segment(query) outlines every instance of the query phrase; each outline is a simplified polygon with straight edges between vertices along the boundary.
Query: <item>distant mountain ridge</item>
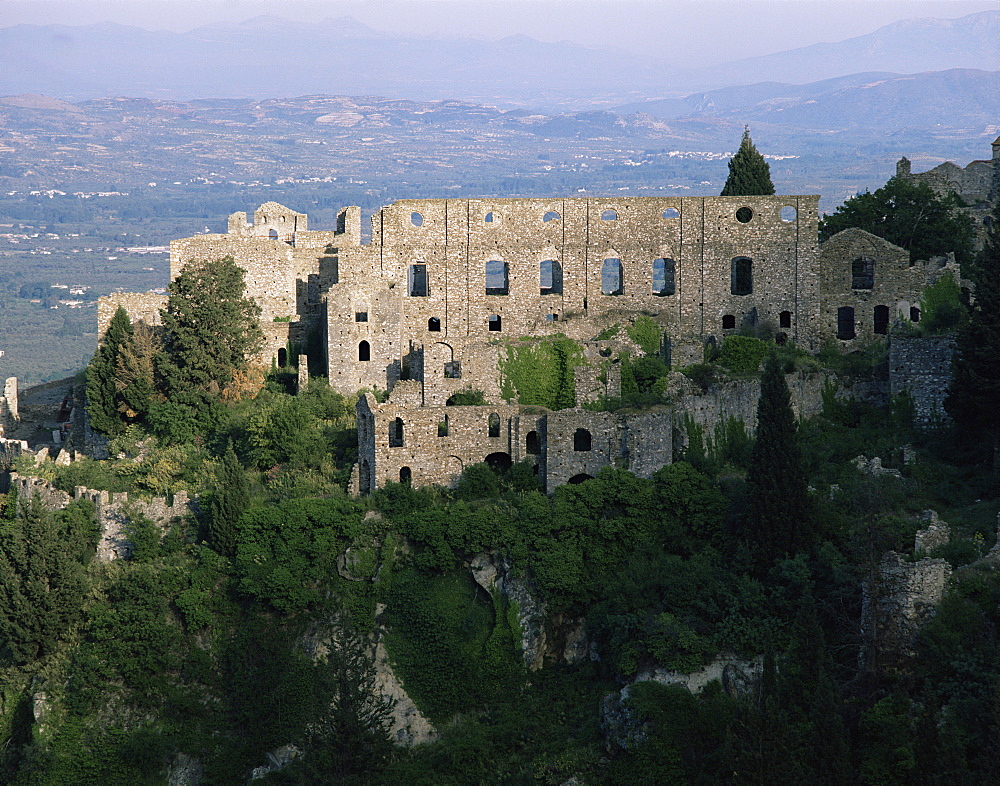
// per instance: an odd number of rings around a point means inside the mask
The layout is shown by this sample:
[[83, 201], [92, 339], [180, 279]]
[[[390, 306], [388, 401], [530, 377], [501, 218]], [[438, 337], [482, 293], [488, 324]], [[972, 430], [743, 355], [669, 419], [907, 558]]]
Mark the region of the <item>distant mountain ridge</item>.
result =
[[[962, 68], [992, 71], [1000, 68], [1000, 11], [987, 11], [956, 19], [918, 19], [894, 23], [863, 36], [688, 71], [643, 54], [590, 48], [566, 42], [544, 43], [522, 34], [495, 41], [397, 35], [381, 32], [348, 17], [305, 24], [268, 16], [203, 26], [182, 33], [151, 31], [110, 22], [84, 26], [24, 25], [0, 28], [0, 94], [38, 93], [72, 101], [116, 95], [185, 100], [195, 98], [257, 98], [318, 93], [385, 96], [421, 100], [459, 99], [500, 105], [580, 110], [742, 84], [766, 82], [813, 82], [861, 72], [914, 73]], [[615, 73], [628, 78], [609, 78], [609, 62]]]

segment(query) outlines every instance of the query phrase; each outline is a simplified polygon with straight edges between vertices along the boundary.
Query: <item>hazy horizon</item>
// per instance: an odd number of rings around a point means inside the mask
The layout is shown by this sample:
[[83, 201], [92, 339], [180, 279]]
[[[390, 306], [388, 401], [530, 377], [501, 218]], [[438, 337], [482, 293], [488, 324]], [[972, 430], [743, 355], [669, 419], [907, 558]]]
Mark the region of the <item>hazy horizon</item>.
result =
[[224, 22], [237, 24], [258, 16], [270, 15], [298, 22], [316, 22], [348, 16], [383, 33], [446, 38], [467, 37], [495, 40], [520, 33], [545, 42], [568, 41], [589, 47], [618, 49], [692, 67], [724, 62], [863, 35], [893, 22], [917, 18], [956, 18], [999, 7], [990, 0], [929, 0], [870, 3], [853, 0], [707, 0], [682, 0], [668, 4], [638, 0], [610, 4], [583, 0], [305, 0], [139, 0], [130, 3], [113, 0], [0, 0], [1, 26], [58, 24], [73, 25], [113, 22], [153, 30], [184, 32], [201, 26]]

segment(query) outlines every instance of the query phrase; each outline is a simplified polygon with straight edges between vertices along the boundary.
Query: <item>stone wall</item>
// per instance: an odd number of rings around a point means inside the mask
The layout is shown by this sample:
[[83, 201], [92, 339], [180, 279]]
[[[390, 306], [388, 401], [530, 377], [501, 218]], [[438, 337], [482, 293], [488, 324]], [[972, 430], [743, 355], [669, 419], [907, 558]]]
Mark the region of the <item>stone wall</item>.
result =
[[0, 398], [0, 437], [11, 432], [20, 419], [18, 399], [18, 381], [16, 377], [10, 377], [5, 380], [3, 394]]
[[930, 337], [915, 337], [892, 335], [889, 345], [889, 369], [890, 391], [893, 397], [907, 392], [913, 400], [915, 423], [926, 428], [938, 424], [948, 419], [944, 404], [952, 378], [952, 362], [955, 350], [955, 339], [953, 335]]
[[[339, 282], [327, 291], [330, 384], [346, 392], [362, 387], [388, 388], [394, 384], [393, 369], [411, 347], [443, 342], [454, 346], [457, 340], [491, 341], [560, 332], [578, 339], [592, 339], [598, 322], [621, 321], [638, 312], [652, 313], [677, 342], [723, 333], [724, 317], [733, 317], [734, 330], [746, 320], [787, 322], [786, 334], [808, 345], [817, 314], [816, 233], [818, 196], [676, 198], [401, 200], [373, 215], [373, 244], [338, 249]], [[752, 261], [747, 294], [733, 294], [733, 260], [738, 257]], [[673, 279], [669, 288], [665, 272], [654, 277], [655, 260], [668, 260]], [[604, 272], [605, 268], [620, 270], [620, 282]]]
[[89, 489], [81, 486], [76, 487], [72, 495], [57, 489], [43, 479], [18, 475], [13, 473], [10, 484], [18, 490], [18, 505], [26, 505], [34, 498], [39, 498], [48, 510], [58, 510], [64, 508], [74, 499], [89, 499], [94, 503], [96, 516], [101, 528], [101, 539], [97, 548], [97, 560], [108, 561], [120, 558], [127, 558], [132, 554], [127, 532], [131, 520], [135, 517], [145, 517], [161, 528], [166, 528], [172, 520], [189, 512], [189, 499], [185, 491], [176, 492], [170, 501], [162, 497], [155, 497], [149, 500], [137, 497], [130, 499], [127, 492], [114, 493]]
[[98, 301], [98, 336], [103, 338], [110, 322], [119, 307], [124, 308], [133, 324], [141, 321], [150, 326], [158, 326], [162, 324], [160, 312], [166, 305], [168, 298], [164, 295], [149, 293], [113, 293], [107, 296], [100, 297]]

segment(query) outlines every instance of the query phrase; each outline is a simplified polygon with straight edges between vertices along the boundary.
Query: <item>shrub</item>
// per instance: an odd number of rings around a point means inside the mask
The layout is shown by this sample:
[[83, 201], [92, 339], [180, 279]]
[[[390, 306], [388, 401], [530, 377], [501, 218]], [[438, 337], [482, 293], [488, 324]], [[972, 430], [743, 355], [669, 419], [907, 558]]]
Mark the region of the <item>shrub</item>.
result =
[[769, 342], [748, 336], [736, 335], [727, 336], [720, 348], [719, 363], [736, 374], [751, 374], [757, 372], [772, 346]]

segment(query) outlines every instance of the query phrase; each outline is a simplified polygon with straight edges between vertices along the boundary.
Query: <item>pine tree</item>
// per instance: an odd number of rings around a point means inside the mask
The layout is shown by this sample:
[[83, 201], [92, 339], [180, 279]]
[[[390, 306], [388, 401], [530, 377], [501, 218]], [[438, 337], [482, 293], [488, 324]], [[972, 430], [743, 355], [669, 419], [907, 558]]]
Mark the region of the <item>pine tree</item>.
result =
[[797, 425], [791, 405], [790, 393], [776, 356], [772, 353], [764, 363], [757, 414], [757, 429], [747, 481], [749, 507], [745, 535], [748, 547], [758, 557], [758, 567], [765, 571], [776, 558], [797, 553], [808, 545], [810, 508], [806, 478], [797, 439]]
[[120, 348], [115, 366], [116, 407], [121, 417], [130, 422], [143, 419], [148, 411], [156, 390], [154, 360], [161, 347], [160, 341], [154, 329], [144, 323], [140, 322], [135, 325], [133, 335]]
[[238, 521], [240, 516], [247, 506], [249, 489], [245, 472], [230, 444], [225, 453], [217, 480], [218, 486], [210, 505], [210, 514], [209, 533], [211, 545], [219, 554], [229, 557], [235, 557]]
[[970, 318], [960, 330], [957, 337], [957, 350], [953, 367], [953, 379], [945, 407], [960, 429], [974, 441], [981, 441], [985, 437], [992, 450], [992, 464], [995, 473], [1000, 473], [1000, 402], [1000, 299], [1000, 202], [993, 210], [992, 220], [985, 244], [972, 275], [975, 283], [975, 304], [971, 309]]
[[252, 355], [260, 348], [264, 337], [259, 324], [260, 308], [252, 299], [245, 297], [244, 272], [230, 255], [221, 259], [188, 263], [184, 269], [171, 283], [167, 306], [161, 313], [166, 340], [166, 352], [161, 354], [158, 369], [166, 380], [169, 395], [188, 395], [196, 391], [215, 395], [230, 384], [236, 371], [246, 368]]
[[107, 435], [114, 435], [123, 430], [123, 424], [119, 415], [115, 377], [116, 368], [122, 348], [133, 337], [133, 329], [128, 315], [124, 308], [119, 307], [112, 318], [105, 333], [103, 340], [94, 355], [87, 369], [86, 378], [87, 409], [92, 428]]
[[739, 150], [728, 163], [729, 175], [720, 196], [749, 196], [772, 195], [776, 192], [770, 176], [769, 165], [753, 144], [748, 127], [746, 126]]

